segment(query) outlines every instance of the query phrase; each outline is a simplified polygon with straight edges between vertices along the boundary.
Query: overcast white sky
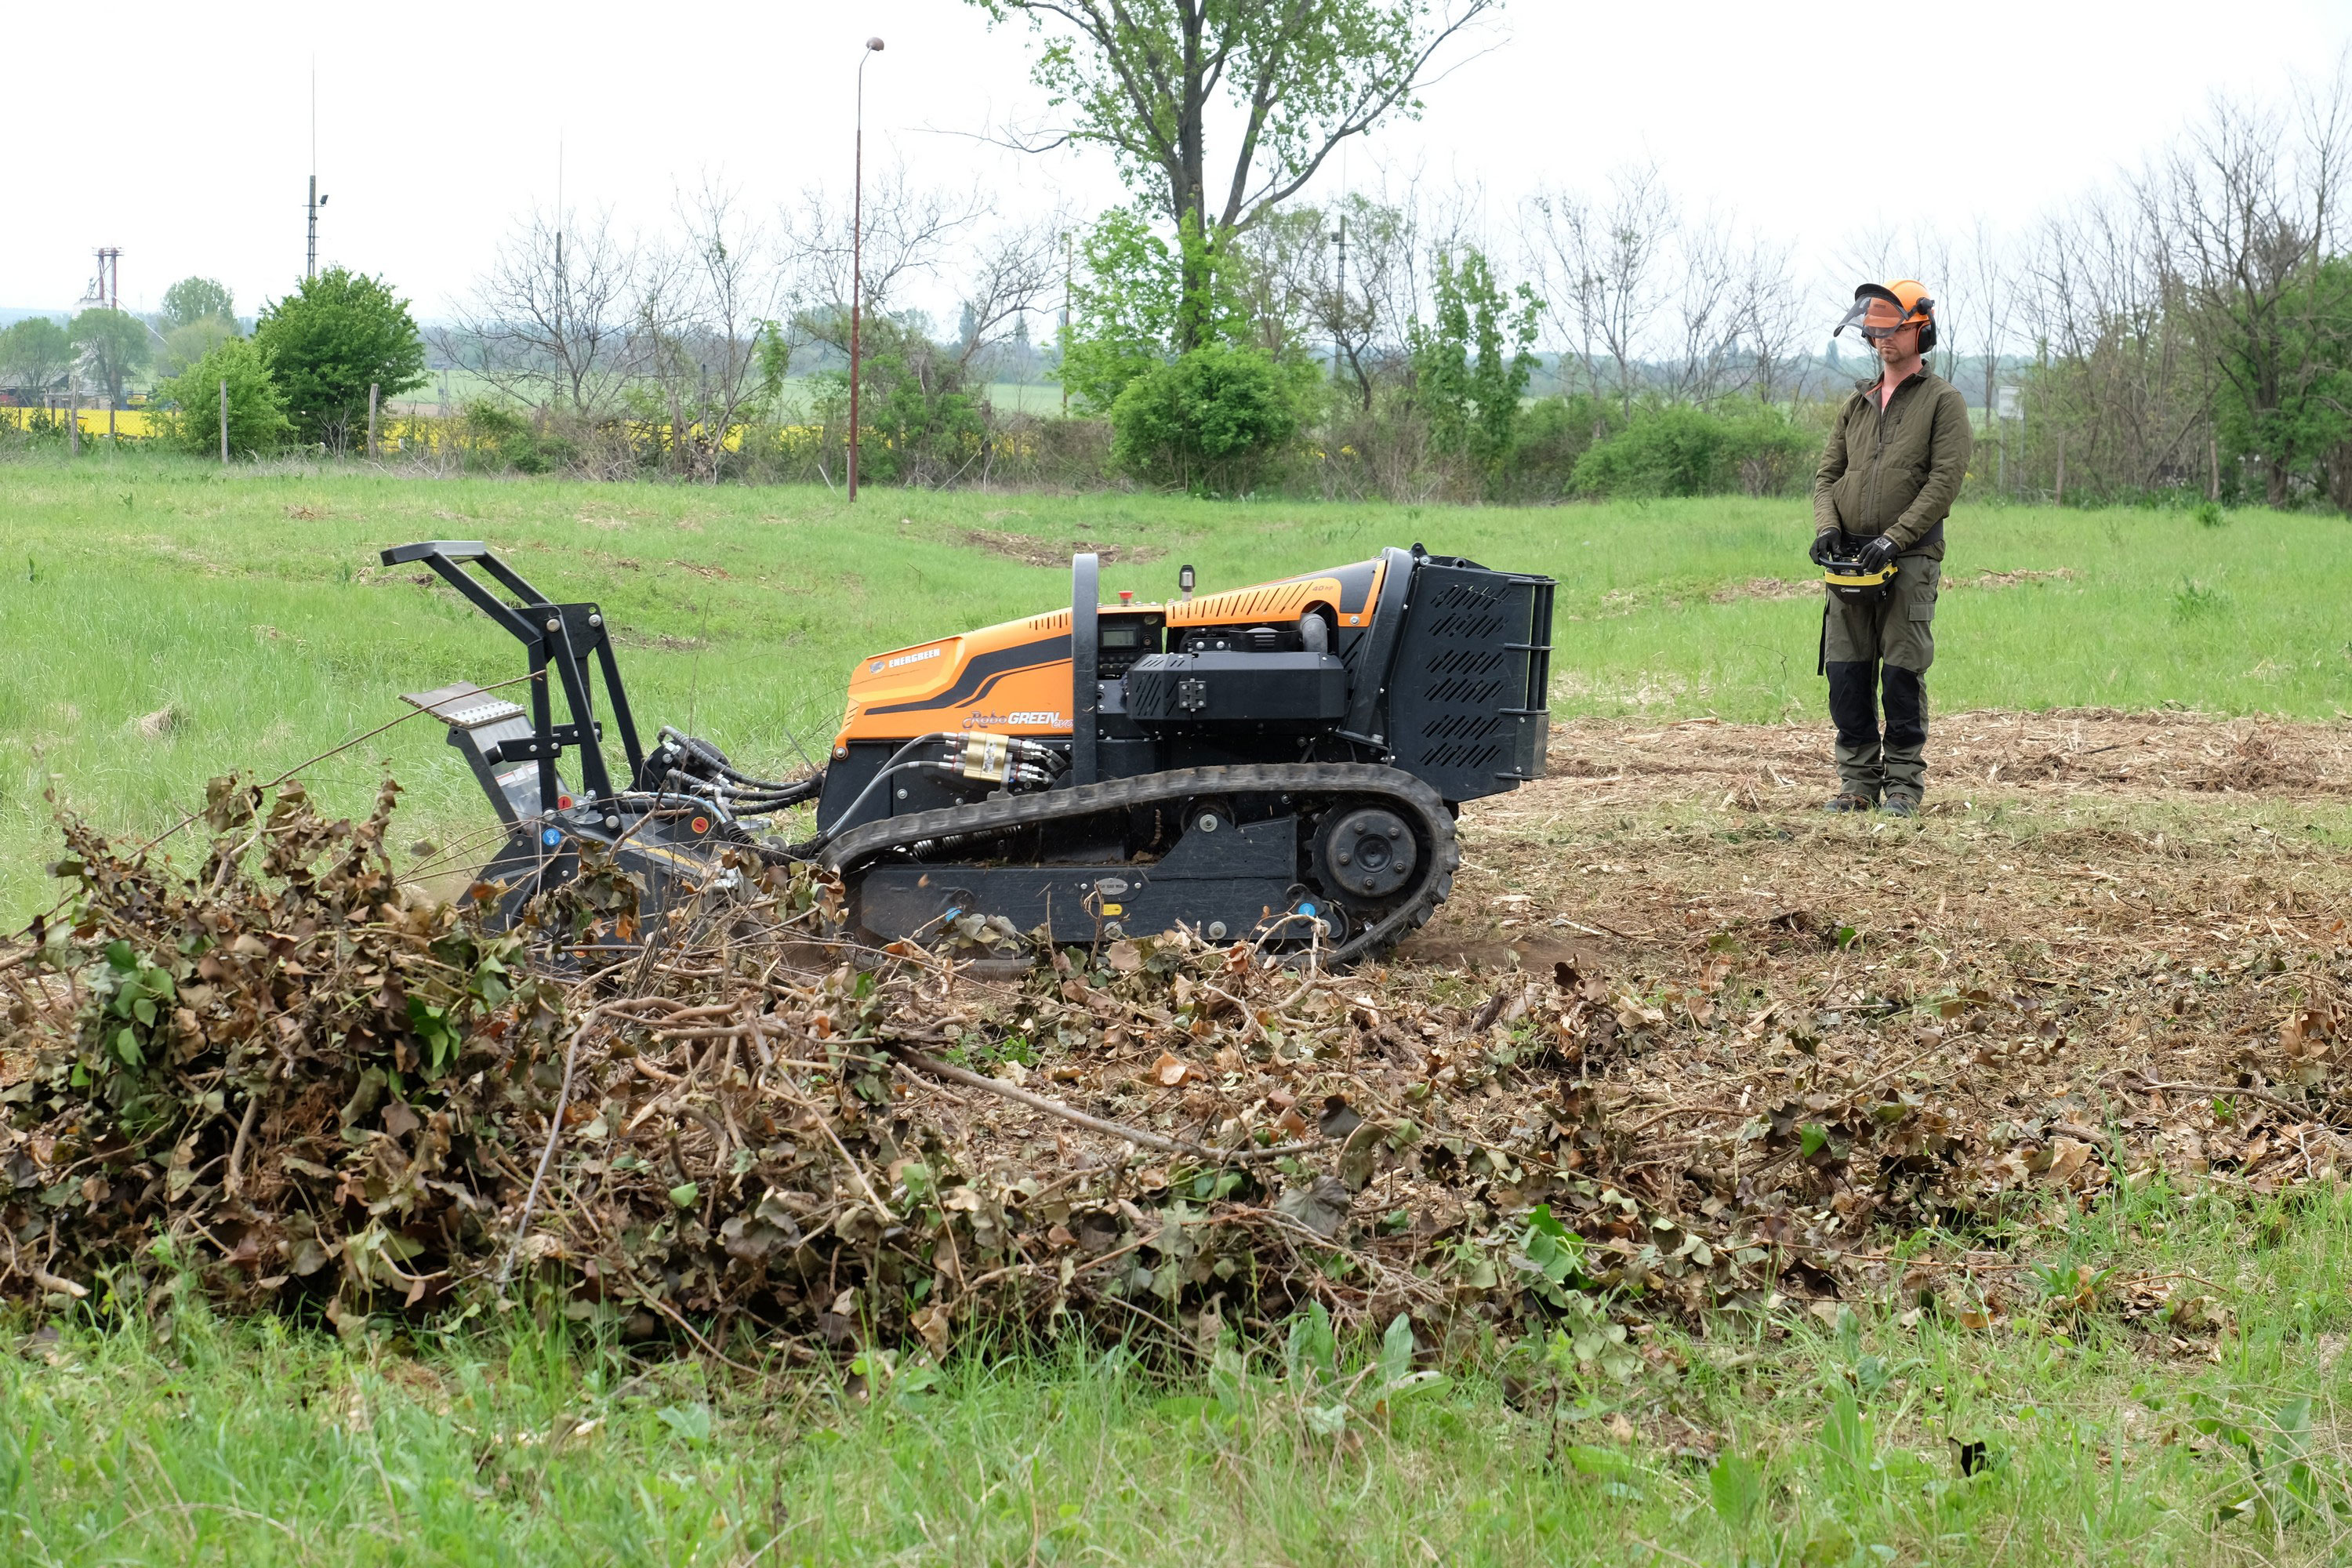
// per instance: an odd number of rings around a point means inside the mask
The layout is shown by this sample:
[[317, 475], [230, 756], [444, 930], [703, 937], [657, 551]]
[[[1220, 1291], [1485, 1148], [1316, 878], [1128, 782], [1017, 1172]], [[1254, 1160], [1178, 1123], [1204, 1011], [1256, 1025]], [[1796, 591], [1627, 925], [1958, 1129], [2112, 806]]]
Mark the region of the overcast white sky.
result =
[[[888, 47], [867, 68], [868, 158], [903, 155], [921, 176], [997, 190], [1005, 209], [1045, 205], [1057, 186], [1091, 209], [1120, 198], [1106, 160], [1083, 153], [1025, 159], [948, 132], [1044, 118], [1043, 98], [1027, 82], [1027, 28], [994, 29], [964, 0], [781, 0], [740, 8], [411, 0], [394, 7], [227, 2], [203, 7], [120, 0], [103, 10], [18, 4], [0, 28], [11, 68], [12, 151], [0, 199], [0, 306], [67, 308], [81, 294], [98, 245], [120, 245], [124, 304], [151, 309], [169, 282], [193, 272], [222, 277], [246, 313], [299, 278], [310, 144], [310, 65], [317, 58], [322, 258], [385, 275], [430, 318], [464, 292], [516, 212], [553, 198], [561, 133], [569, 201], [648, 225], [666, 215], [674, 185], [713, 172], [768, 209], [811, 182], [847, 183], [851, 92], [862, 39], [878, 33]], [[1820, 264], [1854, 230], [1925, 207], [1963, 230], [1975, 215], [2013, 226], [2139, 160], [2221, 91], [2284, 97], [2294, 71], [2324, 78], [2352, 38], [2352, 0], [1975, 0], [1966, 6], [1864, 6], [1843, 0], [1629, 5], [1511, 0], [1473, 58], [1427, 94], [1427, 115], [1353, 145], [1344, 176], [1361, 186], [1378, 174], [1480, 181], [1499, 208], [1540, 181], [1596, 186], [1628, 159], [1654, 159], [1677, 191], [1795, 239]], [[1337, 162], [1309, 195], [1340, 188]]]

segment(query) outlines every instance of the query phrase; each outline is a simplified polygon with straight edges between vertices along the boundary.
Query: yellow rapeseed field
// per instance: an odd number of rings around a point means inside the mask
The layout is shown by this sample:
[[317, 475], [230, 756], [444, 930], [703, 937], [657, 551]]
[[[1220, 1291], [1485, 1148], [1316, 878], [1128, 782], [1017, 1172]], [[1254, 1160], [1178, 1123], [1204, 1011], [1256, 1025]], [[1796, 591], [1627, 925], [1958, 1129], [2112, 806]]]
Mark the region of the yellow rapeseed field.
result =
[[[154, 433], [155, 414], [143, 408], [113, 411], [114, 431], [119, 437], [142, 439]], [[17, 428], [52, 421], [61, 426], [68, 412], [65, 408], [44, 410], [38, 408], [8, 406], [0, 408], [0, 419]], [[110, 411], [102, 407], [82, 407], [79, 412], [79, 424], [85, 436], [106, 436]]]

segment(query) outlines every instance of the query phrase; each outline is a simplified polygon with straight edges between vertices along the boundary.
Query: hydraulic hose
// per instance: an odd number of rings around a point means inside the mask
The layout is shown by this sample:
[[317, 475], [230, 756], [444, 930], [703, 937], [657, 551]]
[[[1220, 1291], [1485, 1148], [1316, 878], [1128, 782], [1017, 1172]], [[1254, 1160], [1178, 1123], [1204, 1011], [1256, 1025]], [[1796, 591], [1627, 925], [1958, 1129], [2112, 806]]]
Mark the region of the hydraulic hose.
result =
[[[1033, 741], [935, 731], [914, 739], [902, 745], [841, 813], [811, 841], [811, 852], [821, 848], [841, 831], [889, 777], [900, 773], [918, 770], [936, 772], [953, 778], [977, 782], [984, 779], [1000, 782], [1009, 790], [1051, 788], [1063, 770], [1054, 753]], [[971, 756], [970, 747], [983, 740], [991, 745], [995, 770], [985, 773], [970, 772], [961, 763]], [[916, 748], [932, 743], [944, 743], [950, 749], [948, 759], [909, 759]]]
[[830, 826], [821, 826], [817, 834], [808, 844], [811, 853], [829, 843], [866, 804], [887, 779], [899, 770], [911, 752], [920, 746], [960, 738], [947, 732], [934, 732], [911, 739], [897, 751]]
[[737, 769], [714, 747], [698, 738], [687, 735], [666, 724], [659, 732], [661, 739], [678, 747], [719, 777], [751, 793], [771, 793], [796, 789], [810, 782], [805, 780], [798, 784], [756, 778]]

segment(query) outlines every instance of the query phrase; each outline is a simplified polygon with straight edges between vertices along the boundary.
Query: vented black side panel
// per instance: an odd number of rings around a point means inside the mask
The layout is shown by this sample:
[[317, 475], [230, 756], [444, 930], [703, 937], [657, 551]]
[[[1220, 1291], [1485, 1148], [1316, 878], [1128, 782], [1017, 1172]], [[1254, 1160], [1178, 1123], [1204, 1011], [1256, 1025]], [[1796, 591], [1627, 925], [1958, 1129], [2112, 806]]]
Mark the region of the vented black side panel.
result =
[[1549, 722], [1547, 697], [1552, 584], [1549, 579], [1423, 562], [1415, 570], [1407, 619], [1389, 682], [1387, 733], [1397, 766], [1423, 778], [1448, 800], [1465, 800], [1498, 793], [1542, 774]]

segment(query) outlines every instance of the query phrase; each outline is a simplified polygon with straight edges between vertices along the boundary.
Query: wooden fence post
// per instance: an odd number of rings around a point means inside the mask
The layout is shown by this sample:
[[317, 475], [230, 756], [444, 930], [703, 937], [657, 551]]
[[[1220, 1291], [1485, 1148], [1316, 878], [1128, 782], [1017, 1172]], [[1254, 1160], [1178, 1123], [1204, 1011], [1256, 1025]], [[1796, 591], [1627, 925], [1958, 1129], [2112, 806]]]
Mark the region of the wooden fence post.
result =
[[2062, 427], [2057, 441], [2054, 492], [2053, 504], [2063, 507], [2065, 479], [2065, 460], [2066, 433]]
[[69, 454], [79, 457], [81, 447], [79, 426], [79, 393], [78, 383], [68, 377], [68, 445]]
[[226, 467], [229, 461], [228, 397], [226, 382], [225, 376], [219, 382], [219, 432], [221, 462]]
[[371, 384], [369, 391], [367, 446], [367, 455], [370, 460], [375, 460], [379, 456], [378, 435], [378, 415], [379, 384]]

